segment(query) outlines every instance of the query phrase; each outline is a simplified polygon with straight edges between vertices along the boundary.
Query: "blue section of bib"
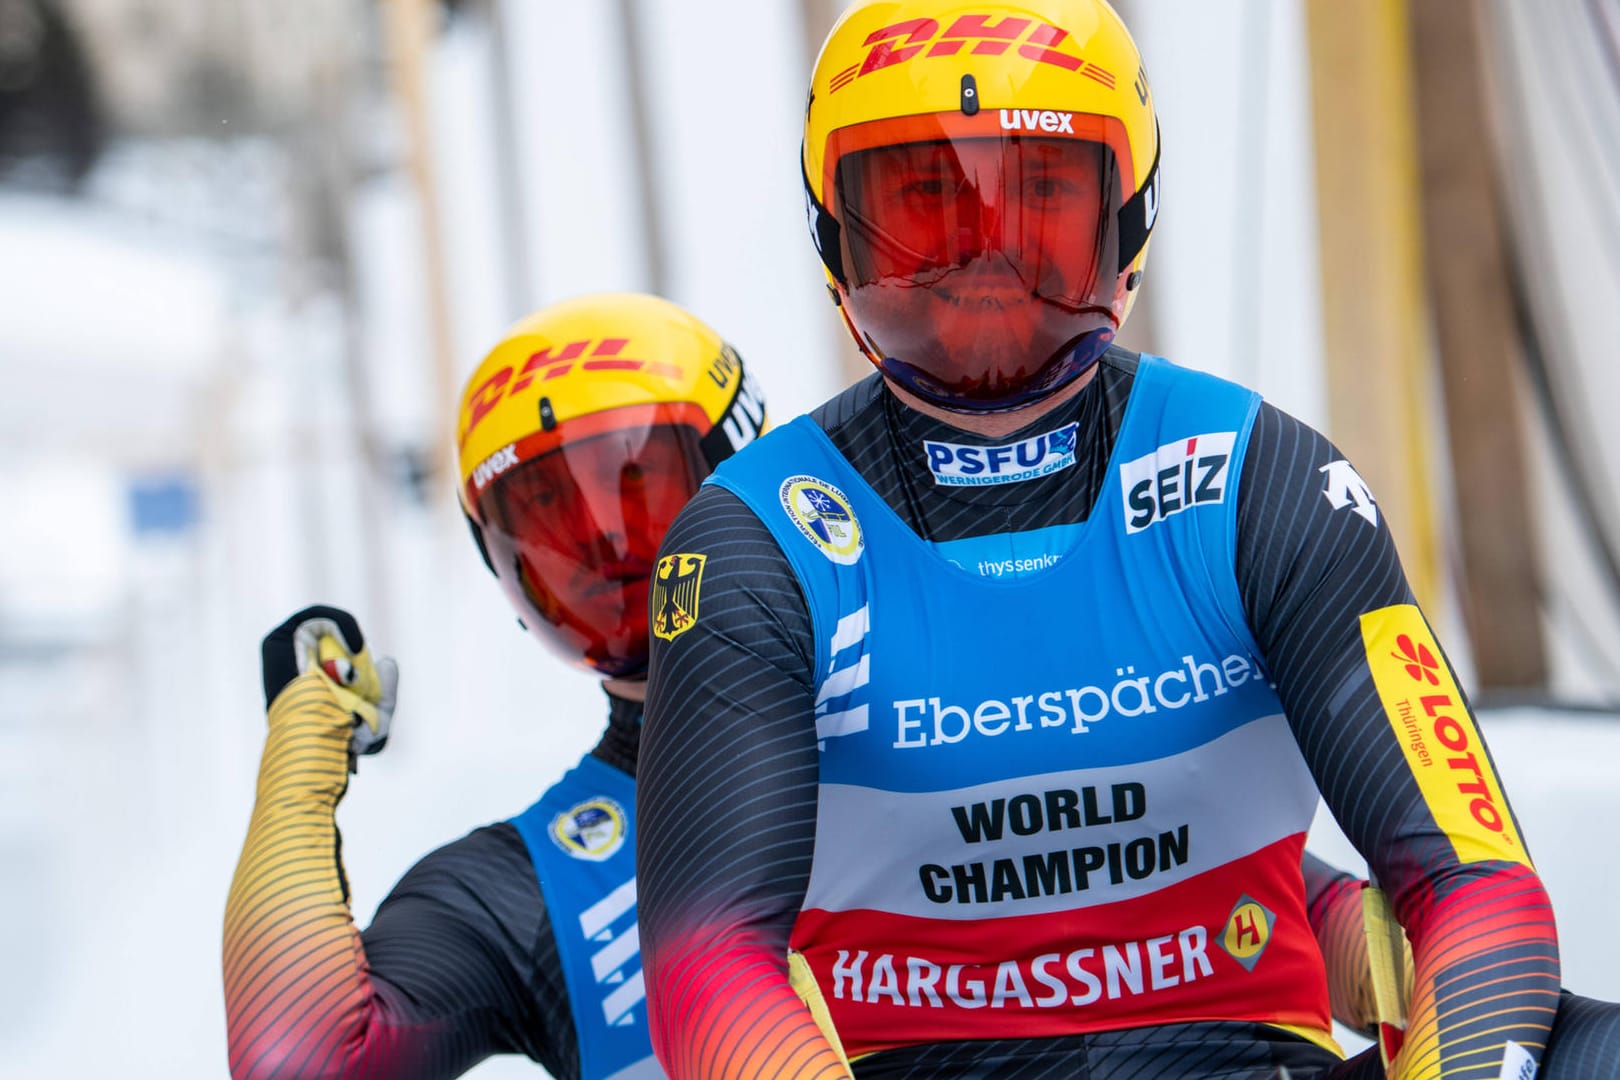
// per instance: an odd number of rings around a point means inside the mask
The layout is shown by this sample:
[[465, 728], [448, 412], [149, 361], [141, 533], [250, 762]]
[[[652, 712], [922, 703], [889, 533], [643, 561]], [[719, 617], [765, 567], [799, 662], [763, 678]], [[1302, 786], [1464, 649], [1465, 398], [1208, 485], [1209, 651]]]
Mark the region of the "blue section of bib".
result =
[[[709, 480], [738, 495], [771, 531], [803, 586], [816, 632], [817, 724], [823, 784], [850, 784], [896, 791], [944, 790], [1070, 769], [1128, 765], [1184, 753], [1259, 717], [1282, 712], [1246, 625], [1233, 571], [1238, 477], [1260, 398], [1240, 386], [1143, 356], [1105, 480], [1089, 519], [1072, 525], [934, 544], [919, 537], [878, 497], [812, 420], [800, 417], [727, 461]], [[827, 496], [828, 540], [804, 491]]]
[[589, 755], [512, 822], [527, 845], [540, 885], [564, 972], [578, 1039], [582, 1080], [622, 1080], [661, 1077], [650, 1043], [636, 914], [635, 845], [635, 783], [632, 777]]

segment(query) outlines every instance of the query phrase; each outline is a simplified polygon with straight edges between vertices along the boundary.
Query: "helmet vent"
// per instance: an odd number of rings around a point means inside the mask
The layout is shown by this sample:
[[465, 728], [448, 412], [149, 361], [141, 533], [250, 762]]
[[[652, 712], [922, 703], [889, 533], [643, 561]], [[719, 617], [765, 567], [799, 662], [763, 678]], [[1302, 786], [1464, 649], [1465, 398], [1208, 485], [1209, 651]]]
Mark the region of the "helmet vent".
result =
[[541, 397], [539, 405], [539, 414], [542, 431], [551, 432], [557, 425], [557, 419], [551, 402], [548, 397]]
[[963, 74], [961, 81], [961, 100], [960, 108], [962, 113], [967, 116], [976, 115], [980, 106], [975, 77], [971, 74]]

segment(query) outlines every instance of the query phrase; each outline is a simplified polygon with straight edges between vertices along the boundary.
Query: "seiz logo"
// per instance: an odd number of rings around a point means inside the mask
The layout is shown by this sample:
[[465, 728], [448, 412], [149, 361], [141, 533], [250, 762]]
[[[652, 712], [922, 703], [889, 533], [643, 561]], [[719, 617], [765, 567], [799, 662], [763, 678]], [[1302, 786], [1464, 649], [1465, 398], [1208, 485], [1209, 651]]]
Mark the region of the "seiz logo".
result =
[[630, 342], [628, 338], [605, 338], [600, 340], [588, 339], [568, 343], [560, 347], [548, 346], [532, 354], [523, 364], [505, 367], [494, 372], [470, 394], [464, 407], [458, 446], [464, 446], [474, 430], [501, 400], [526, 390], [535, 382], [560, 378], [576, 371], [640, 371], [674, 380], [680, 379], [683, 373], [678, 366], [664, 361], [633, 359], [622, 354]]
[[1035, 110], [1001, 109], [1000, 114], [1000, 124], [1003, 129], [1013, 131], [1041, 131], [1051, 133], [1061, 133], [1074, 134], [1072, 113], [1060, 112], [1049, 110]]
[[965, 52], [977, 56], [1002, 56], [1015, 47], [1018, 57], [1084, 75], [1111, 89], [1116, 85], [1114, 74], [1060, 48], [1069, 37], [1068, 31], [1033, 19], [1008, 16], [962, 15], [953, 20], [942, 32], [940, 21], [929, 18], [911, 19], [886, 26], [870, 33], [863, 43], [869, 48], [863, 60], [836, 72], [829, 81], [829, 93], [836, 93], [860, 77], [921, 57], [931, 58], [956, 56]]
[[1227, 468], [1235, 440], [1235, 431], [1203, 434], [1161, 446], [1152, 453], [1124, 464], [1120, 468], [1127, 534], [1137, 533], [1164, 519], [1196, 506], [1222, 503], [1224, 499]]
[[929, 441], [923, 442], [930, 470], [938, 486], [984, 486], [1016, 482], [1048, 475], [1074, 465], [1077, 422], [1012, 444], [981, 446]]
[[478, 466], [473, 472], [472, 479], [475, 490], [481, 492], [490, 481], [518, 463], [518, 459], [514, 444], [509, 444], [503, 448], [498, 450]]

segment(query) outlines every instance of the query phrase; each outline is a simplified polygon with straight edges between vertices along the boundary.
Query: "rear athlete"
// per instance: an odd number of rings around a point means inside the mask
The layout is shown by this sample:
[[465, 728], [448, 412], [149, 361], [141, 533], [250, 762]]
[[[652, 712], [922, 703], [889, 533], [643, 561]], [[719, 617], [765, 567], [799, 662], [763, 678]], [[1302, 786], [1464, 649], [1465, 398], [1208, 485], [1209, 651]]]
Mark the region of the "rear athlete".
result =
[[463, 395], [458, 441], [462, 501], [477, 546], [527, 628], [564, 658], [604, 678], [609, 718], [599, 744], [530, 808], [509, 821], [483, 827], [425, 856], [393, 889], [363, 934], [352, 923], [334, 816], [357, 755], [381, 749], [393, 703], [393, 665], [373, 660], [354, 618], [334, 608], [306, 608], [267, 636], [263, 650], [269, 733], [260, 767], [258, 800], [225, 910], [224, 971], [232, 1077], [449, 1079], [492, 1054], [526, 1054], [560, 1080], [651, 1080], [662, 1075], [649, 1051], [637, 937], [634, 865], [635, 781], [649, 634], [649, 599], [660, 608], [652, 633], [668, 633], [697, 610], [679, 567], [654, 561], [665, 527], [714, 464], [756, 435], [764, 422], [764, 405], [737, 356], [713, 331], [673, 304], [648, 296], [604, 294], [561, 303], [520, 322], [474, 372]]

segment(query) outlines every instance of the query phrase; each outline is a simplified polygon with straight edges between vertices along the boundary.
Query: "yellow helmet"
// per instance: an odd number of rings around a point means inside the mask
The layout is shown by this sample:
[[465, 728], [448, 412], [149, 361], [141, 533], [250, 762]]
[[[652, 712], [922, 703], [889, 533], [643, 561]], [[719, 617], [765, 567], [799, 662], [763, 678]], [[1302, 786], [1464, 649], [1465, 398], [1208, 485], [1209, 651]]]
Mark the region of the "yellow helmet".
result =
[[460, 497], [477, 545], [527, 628], [566, 659], [612, 678], [643, 673], [648, 656], [648, 589], [660, 543], [672, 519], [717, 464], [757, 436], [766, 424], [764, 401], [736, 352], [709, 327], [673, 303], [641, 294], [583, 296], [542, 310], [515, 324], [472, 374], [463, 391], [456, 440]]
[[1046, 397], [1085, 371], [1105, 350], [1132, 307], [1157, 210], [1159, 138], [1150, 89], [1136, 46], [1119, 17], [1104, 0], [867, 0], [854, 4], [835, 25], [816, 63], [806, 114], [802, 162], [812, 232], [843, 315], [860, 348], [889, 379], [927, 401], [958, 411], [1003, 411]]

